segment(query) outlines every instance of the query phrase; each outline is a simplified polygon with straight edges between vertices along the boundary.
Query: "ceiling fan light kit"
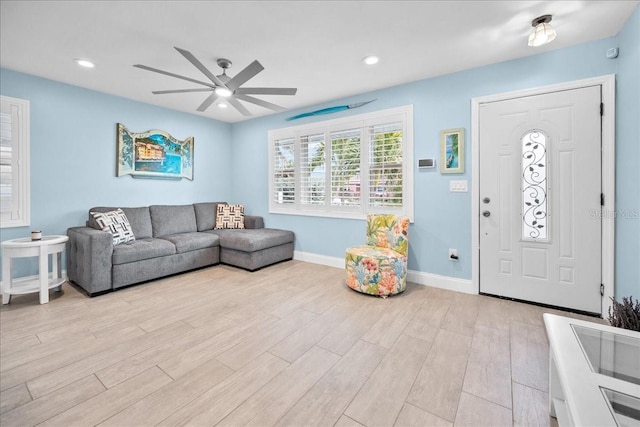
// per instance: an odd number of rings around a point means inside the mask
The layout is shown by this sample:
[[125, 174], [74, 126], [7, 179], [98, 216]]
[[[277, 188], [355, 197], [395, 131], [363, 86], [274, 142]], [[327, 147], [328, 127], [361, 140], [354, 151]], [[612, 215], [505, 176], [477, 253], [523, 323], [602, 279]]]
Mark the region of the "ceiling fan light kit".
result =
[[543, 15], [536, 18], [532, 21], [532, 28], [528, 41], [528, 46], [535, 47], [543, 45], [548, 43], [552, 41], [556, 38], [556, 33], [550, 23], [552, 19], [552, 15]]
[[243, 101], [276, 111], [284, 111], [285, 108], [249, 95], [295, 95], [298, 88], [274, 88], [258, 87], [250, 88], [241, 86], [260, 72], [265, 69], [256, 59], [233, 77], [226, 76], [226, 71], [233, 64], [230, 60], [222, 58], [217, 60], [217, 65], [223, 69], [223, 74], [216, 76], [188, 51], [180, 48], [174, 48], [201, 72], [205, 75], [210, 82], [202, 81], [140, 64], [135, 64], [134, 67], [188, 81], [205, 87], [197, 88], [170, 90], [153, 91], [152, 94], [166, 94], [200, 92], [211, 92], [197, 109], [197, 111], [203, 112], [210, 106], [218, 101], [218, 105], [224, 108], [218, 100], [226, 99], [228, 103], [245, 116], [252, 115], [239, 100]]
[[215, 89], [215, 93], [219, 96], [224, 97], [228, 97], [234, 94], [233, 93], [231, 90], [230, 90], [224, 87], [218, 87]]

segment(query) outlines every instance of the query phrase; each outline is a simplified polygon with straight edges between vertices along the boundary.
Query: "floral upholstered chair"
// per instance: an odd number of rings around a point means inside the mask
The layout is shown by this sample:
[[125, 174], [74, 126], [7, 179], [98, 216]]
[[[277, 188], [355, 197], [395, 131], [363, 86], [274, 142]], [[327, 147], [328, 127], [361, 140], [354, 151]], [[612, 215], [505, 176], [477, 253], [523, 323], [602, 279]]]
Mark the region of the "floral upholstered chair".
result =
[[407, 261], [408, 251], [408, 232], [409, 218], [392, 215], [377, 215], [369, 214], [367, 218], [367, 244], [347, 249], [345, 258], [346, 274], [346, 282], [349, 287], [359, 292], [380, 296], [384, 298], [404, 291], [406, 287]]

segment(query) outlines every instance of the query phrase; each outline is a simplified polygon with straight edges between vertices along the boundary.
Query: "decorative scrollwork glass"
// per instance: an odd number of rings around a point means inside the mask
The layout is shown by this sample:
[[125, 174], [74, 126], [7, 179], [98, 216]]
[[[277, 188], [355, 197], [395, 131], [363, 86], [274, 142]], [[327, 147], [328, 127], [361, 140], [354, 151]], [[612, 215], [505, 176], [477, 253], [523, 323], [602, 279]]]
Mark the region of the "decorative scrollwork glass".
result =
[[547, 136], [539, 130], [531, 130], [522, 137], [522, 215], [523, 221], [522, 238], [526, 240], [543, 241], [548, 240], [547, 211], [547, 183]]

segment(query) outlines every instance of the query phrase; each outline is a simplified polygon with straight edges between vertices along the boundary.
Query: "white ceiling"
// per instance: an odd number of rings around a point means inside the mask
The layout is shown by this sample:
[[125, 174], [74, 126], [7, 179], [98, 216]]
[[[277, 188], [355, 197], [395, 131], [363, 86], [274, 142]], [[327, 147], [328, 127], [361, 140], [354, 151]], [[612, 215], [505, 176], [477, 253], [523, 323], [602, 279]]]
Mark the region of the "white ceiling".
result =
[[[214, 105], [201, 114], [195, 110], [209, 94], [197, 93], [154, 95], [150, 91], [200, 87], [191, 83], [136, 68], [132, 64], [142, 64], [200, 80], [207, 79], [173, 47], [189, 50], [216, 75], [222, 71], [216, 64], [216, 58], [228, 58], [234, 63], [228, 74], [232, 77], [256, 58], [266, 68], [244, 86], [298, 87], [296, 96], [255, 96], [290, 109], [302, 108], [374, 90], [574, 45], [616, 35], [640, 1], [144, 1], [1, 1], [0, 5], [0, 66], [10, 69], [230, 123], [247, 119], [232, 108], [222, 109]], [[526, 46], [532, 19], [543, 14], [553, 14], [552, 24], [559, 35], [554, 42], [539, 49]], [[371, 53], [380, 56], [382, 61], [376, 66], [365, 66], [360, 60]], [[245, 104], [255, 117], [272, 114], [271, 110], [251, 104]], [[86, 58], [96, 63], [95, 69], [84, 69], [75, 65], [74, 58]]]

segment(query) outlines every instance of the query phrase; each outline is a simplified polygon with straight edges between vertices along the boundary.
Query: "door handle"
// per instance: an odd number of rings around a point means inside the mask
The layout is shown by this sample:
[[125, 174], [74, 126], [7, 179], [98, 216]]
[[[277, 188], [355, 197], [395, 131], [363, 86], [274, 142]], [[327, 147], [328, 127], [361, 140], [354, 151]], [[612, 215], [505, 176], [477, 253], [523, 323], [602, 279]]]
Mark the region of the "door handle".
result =
[[485, 217], [489, 217], [491, 215], [490, 211], [486, 210], [482, 212], [482, 215]]

